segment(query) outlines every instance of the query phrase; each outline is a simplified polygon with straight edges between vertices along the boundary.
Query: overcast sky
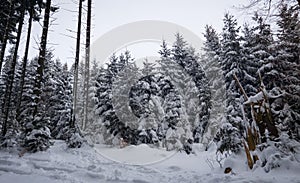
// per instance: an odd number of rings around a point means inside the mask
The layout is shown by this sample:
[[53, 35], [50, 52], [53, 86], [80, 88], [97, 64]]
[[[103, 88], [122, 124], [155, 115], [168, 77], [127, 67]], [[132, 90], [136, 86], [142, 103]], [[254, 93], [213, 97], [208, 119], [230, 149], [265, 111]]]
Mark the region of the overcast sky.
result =
[[[92, 42], [94, 41], [102, 35], [119, 26], [136, 21], [147, 20], [156, 20], [172, 22], [182, 26], [188, 29], [203, 38], [204, 26], [207, 24], [212, 25], [216, 30], [220, 32], [223, 24], [222, 19], [226, 11], [229, 12], [236, 16], [241, 24], [245, 21], [246, 13], [234, 7], [247, 4], [249, 0], [211, 0], [207, 1], [201, 0], [94, 0], [92, 13], [93, 17], [92, 22], [93, 26], [92, 33]], [[50, 28], [49, 37], [49, 45], [54, 51], [55, 56], [60, 58], [64, 62], [71, 64], [74, 62], [75, 48], [75, 40], [64, 35], [71, 35], [75, 37], [76, 33], [71, 33], [67, 30], [77, 31], [77, 4], [75, 4], [75, 0], [53, 0], [52, 4], [60, 6], [59, 12], [55, 13], [53, 16], [56, 20]], [[39, 41], [41, 33], [40, 26], [35, 22], [33, 30], [33, 43], [35, 48], [39, 47], [34, 43]], [[31, 49], [30, 54], [32, 56], [38, 54], [37, 49]], [[22, 42], [25, 43], [25, 36], [23, 36]]]

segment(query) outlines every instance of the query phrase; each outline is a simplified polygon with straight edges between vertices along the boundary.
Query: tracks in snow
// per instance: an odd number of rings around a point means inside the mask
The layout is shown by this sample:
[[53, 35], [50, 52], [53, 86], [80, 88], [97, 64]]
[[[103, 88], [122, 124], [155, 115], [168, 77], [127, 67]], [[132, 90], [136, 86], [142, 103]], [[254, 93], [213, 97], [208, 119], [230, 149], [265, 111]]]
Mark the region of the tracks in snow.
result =
[[186, 176], [187, 172], [181, 171], [181, 168], [174, 166], [167, 167], [163, 170], [159, 170], [152, 166], [140, 166], [120, 164], [104, 158], [96, 152], [96, 150], [90, 147], [86, 147], [78, 149], [68, 149], [63, 141], [55, 141], [55, 145], [45, 152], [40, 152], [33, 154], [26, 153], [23, 157], [19, 158], [16, 154], [11, 154], [4, 152], [0, 152], [0, 183], [2, 175], [11, 174], [14, 176], [46, 177], [56, 182], [70, 182], [74, 183], [89, 182], [128, 182], [139, 183], [162, 182], [166, 182], [170, 183], [174, 182], [196, 182], [190, 180], [192, 176]]

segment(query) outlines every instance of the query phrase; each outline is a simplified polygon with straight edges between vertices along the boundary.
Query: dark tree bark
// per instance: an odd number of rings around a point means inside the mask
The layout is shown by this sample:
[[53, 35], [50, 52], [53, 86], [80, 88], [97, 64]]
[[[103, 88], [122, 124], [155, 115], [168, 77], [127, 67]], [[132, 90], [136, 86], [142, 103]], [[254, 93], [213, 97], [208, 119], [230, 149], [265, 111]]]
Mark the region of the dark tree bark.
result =
[[28, 56], [30, 42], [31, 34], [32, 23], [33, 19], [33, 15], [34, 7], [32, 6], [29, 11], [29, 17], [28, 24], [27, 35], [25, 48], [23, 61], [22, 66], [22, 71], [20, 81], [20, 90], [18, 96], [18, 98], [16, 110], [16, 119], [19, 121], [21, 103], [22, 99], [23, 92], [25, 80], [26, 68], [27, 68]]
[[44, 18], [42, 35], [40, 45], [39, 55], [38, 62], [37, 73], [34, 86], [34, 91], [35, 98], [34, 100], [35, 104], [33, 114], [33, 116], [36, 116], [38, 112], [38, 104], [40, 101], [40, 100], [42, 89], [41, 87], [44, 70], [45, 65], [45, 61], [46, 49], [48, 32], [50, 15], [51, 5], [51, 0], [47, 0], [46, 2]]
[[9, 2], [11, 3], [10, 5], [9, 16], [8, 14], [5, 30], [3, 40], [1, 40], [2, 42], [0, 54], [0, 72], [1, 74], [3, 62], [6, 48], [7, 43], [8, 39], [10, 23], [10, 21], [13, 15], [14, 9], [14, 3], [13, 1]]
[[91, 24], [91, 8], [92, 0], [88, 0], [88, 4], [87, 19], [86, 37], [86, 45], [85, 66], [85, 88], [84, 86], [85, 92], [85, 100], [84, 117], [83, 128], [84, 130], [87, 124], [88, 116], [88, 107], [89, 97], [88, 93], [89, 89], [89, 71], [90, 53], [90, 42]]
[[72, 128], [76, 127], [75, 126], [75, 114], [77, 106], [77, 95], [78, 77], [78, 67], [80, 52], [80, 43], [81, 31], [81, 27], [82, 9], [82, 0], [79, 0], [78, 20], [77, 31], [76, 49], [75, 61], [74, 70], [74, 78], [73, 95], [73, 105], [72, 116], [70, 126]]
[[21, 8], [19, 20], [18, 24], [18, 28], [16, 40], [12, 62], [10, 68], [8, 75], [8, 81], [6, 85], [4, 101], [3, 107], [4, 106], [2, 110], [3, 110], [4, 117], [2, 127], [2, 136], [4, 137], [7, 131], [7, 126], [9, 114], [10, 110], [9, 111], [11, 100], [11, 98], [13, 85], [15, 74], [15, 69], [17, 61], [18, 51], [21, 36], [22, 32], [23, 23], [24, 19], [25, 9], [24, 4], [25, 6], [25, 0], [23, 0], [21, 4], [20, 3]]

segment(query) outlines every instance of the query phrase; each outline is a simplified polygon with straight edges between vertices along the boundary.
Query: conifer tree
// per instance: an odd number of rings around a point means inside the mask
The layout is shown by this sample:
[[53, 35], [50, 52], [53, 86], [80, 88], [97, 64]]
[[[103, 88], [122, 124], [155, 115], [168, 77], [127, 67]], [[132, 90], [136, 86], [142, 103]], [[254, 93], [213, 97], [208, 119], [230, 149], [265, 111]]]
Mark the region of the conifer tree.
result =
[[41, 102], [42, 86], [42, 82], [45, 66], [46, 47], [50, 16], [51, 4], [51, 0], [47, 0], [45, 6], [44, 20], [43, 27], [41, 42], [40, 50], [38, 60], [38, 64], [35, 81], [33, 93], [34, 95], [34, 107], [32, 115], [33, 119], [30, 124], [26, 124], [26, 132], [25, 130], [26, 135], [23, 146], [26, 150], [31, 152], [42, 151], [48, 149], [51, 143], [50, 142], [51, 135], [48, 127], [49, 123], [49, 119], [45, 115], [45, 111], [43, 111], [43, 106]]
[[111, 135], [107, 134], [103, 137], [106, 143], [113, 143], [113, 138], [117, 141], [122, 137], [129, 143], [136, 144], [135, 134], [133, 134], [133, 130], [128, 127], [125, 127], [125, 124], [119, 119], [113, 106], [112, 99], [112, 91], [113, 83], [118, 73], [123, 70], [126, 65], [132, 60], [130, 54], [127, 50], [126, 52], [118, 57], [114, 54], [113, 54], [107, 67], [107, 69], [103, 70], [99, 76], [98, 74], [97, 82], [98, 86], [96, 96], [98, 99], [98, 103], [96, 106], [96, 113], [102, 117], [103, 129], [108, 130]]
[[[18, 50], [20, 43], [22, 31], [23, 24], [25, 12], [25, 0], [24, 0], [20, 2], [19, 3], [18, 1], [20, 10], [19, 8], [18, 26], [17, 31], [16, 42], [14, 46], [14, 50], [12, 60], [10, 64], [10, 68], [8, 74], [8, 82], [5, 84], [7, 84], [5, 88], [4, 104], [2, 108], [3, 114], [2, 133], [2, 137], [4, 137], [6, 135], [8, 123], [10, 123], [9, 118], [8, 120], [11, 111], [10, 108], [11, 103], [12, 93], [14, 82], [16, 65], [17, 65]], [[10, 3], [14, 3], [16, 2], [12, 2]]]
[[[53, 137], [56, 139], [61, 139], [65, 140], [68, 138], [70, 126], [69, 124], [71, 119], [72, 101], [72, 88], [71, 84], [72, 80], [71, 73], [68, 69], [67, 64], [64, 64], [61, 69], [58, 73], [59, 79], [57, 82], [56, 91], [55, 90], [56, 97], [55, 97], [57, 101], [56, 103], [55, 112], [55, 117], [57, 117], [56, 122], [55, 120], [56, 125], [52, 126], [55, 128], [51, 131]], [[59, 61], [57, 64], [59, 65]]]
[[137, 82], [140, 77], [140, 72], [138, 68], [134, 62], [131, 61], [133, 60], [128, 60], [125, 65], [123, 69], [117, 74], [112, 85], [112, 101], [113, 107], [119, 119], [120, 120], [126, 125], [124, 126], [128, 126], [133, 129], [137, 129], [138, 127], [138, 120], [132, 113], [130, 107], [130, 90], [133, 85]]
[[300, 79], [299, 70], [300, 60], [299, 62], [300, 54], [299, 50], [300, 40], [300, 23], [297, 11], [287, 5], [282, 5], [279, 12], [279, 20], [276, 22], [279, 28], [277, 36], [279, 41], [276, 41], [274, 46], [276, 51], [274, 56], [271, 60], [272, 69], [269, 73], [272, 77], [272, 81], [273, 85], [270, 85], [269, 88], [272, 95], [283, 95], [272, 102], [271, 103], [272, 109], [274, 110], [275, 116], [275, 120], [281, 131], [288, 133], [290, 137], [295, 139], [299, 139], [299, 128], [300, 114], [299, 107], [300, 97], [299, 92]]
[[0, 58], [0, 74], [2, 70], [3, 61], [5, 54], [5, 52], [8, 41], [13, 42], [15, 38], [14, 32], [16, 32], [16, 25], [18, 21], [17, 17], [16, 13], [17, 15], [16, 7], [18, 6], [18, 2], [17, 1], [12, 1], [5, 0], [0, 3], [1, 8], [0, 15], [1, 15], [0, 22], [0, 40], [1, 45]]
[[41, 10], [43, 7], [43, 5], [42, 0], [37, 0], [39, 1], [34, 0], [30, 0], [25, 3], [25, 10], [28, 11], [29, 16], [28, 23], [27, 33], [26, 42], [24, 53], [24, 56], [22, 62], [22, 66], [20, 74], [20, 81], [17, 83], [16, 84], [20, 85], [18, 96], [18, 101], [16, 107], [16, 117], [17, 121], [20, 121], [19, 114], [20, 116], [20, 110], [24, 86], [25, 80], [25, 76], [28, 63], [28, 56], [30, 44], [31, 34], [32, 25], [33, 21], [39, 21], [40, 19]]
[[211, 92], [211, 107], [210, 114], [209, 123], [204, 139], [203, 143], [208, 143], [216, 135], [217, 131], [220, 126], [222, 121], [225, 117], [225, 82], [221, 67], [220, 59], [221, 47], [219, 39], [219, 36], [213, 27], [206, 25], [204, 36], [206, 39], [204, 43], [204, 53], [202, 57], [203, 63], [203, 71], [204, 69], [208, 80], [208, 84]]
[[96, 87], [97, 81], [96, 79], [99, 73], [99, 68], [97, 63], [95, 59], [94, 61], [93, 59], [92, 66], [90, 73], [90, 78], [89, 95], [88, 112], [88, 122], [90, 125], [86, 127], [87, 131], [90, 130], [95, 130], [93, 126], [94, 120], [97, 119], [97, 115], [95, 113], [95, 106], [98, 102], [98, 100], [96, 96], [96, 92], [97, 88]]
[[235, 74], [238, 78], [242, 78], [242, 73], [240, 60], [240, 44], [238, 35], [239, 31], [239, 27], [237, 27], [237, 20], [231, 15], [227, 13], [223, 19], [224, 23], [221, 42], [222, 48], [220, 55], [221, 63], [226, 85], [226, 119], [219, 130], [216, 136], [215, 141], [217, 141], [218, 151], [222, 152], [235, 152], [239, 150], [241, 146], [241, 139], [243, 132], [244, 128], [243, 124], [241, 106], [243, 101], [238, 87], [234, 79], [233, 75]]
[[[184, 106], [188, 106], [189, 102], [188, 100], [194, 100], [197, 98], [189, 98], [186, 96], [192, 97], [190, 91], [196, 91], [184, 85], [188, 82], [190, 87], [193, 87], [192, 83], [194, 83], [198, 91], [197, 95], [198, 99], [198, 107], [195, 109], [189, 109], [187, 108], [187, 112], [194, 111], [194, 112], [189, 114], [190, 117], [195, 116], [195, 117], [190, 123], [192, 124], [194, 141], [197, 142], [201, 141], [204, 133], [207, 127], [209, 117], [210, 99], [210, 93], [207, 80], [204, 72], [201, 67], [199, 63], [199, 57], [194, 48], [188, 46], [186, 42], [178, 32], [176, 35], [176, 39], [174, 43], [171, 52], [171, 56], [172, 60], [176, 65], [181, 67], [181, 72], [177, 72], [178, 74], [177, 79], [175, 79], [175, 84], [179, 91], [181, 95], [186, 102], [185, 102]], [[176, 76], [172, 76], [172, 77], [176, 78]], [[182, 107], [185, 109], [187, 107]], [[195, 111], [197, 111], [196, 116]]]
[[256, 42], [255, 29], [246, 24], [244, 26], [243, 35], [242, 40], [243, 38], [243, 42], [241, 46], [241, 62], [242, 78], [240, 78], [241, 82], [246, 93], [249, 96], [255, 95], [258, 91], [259, 85], [258, 79], [259, 80], [258, 74], [257, 72], [260, 66], [259, 60], [254, 55], [257, 50], [256, 49], [257, 44]]

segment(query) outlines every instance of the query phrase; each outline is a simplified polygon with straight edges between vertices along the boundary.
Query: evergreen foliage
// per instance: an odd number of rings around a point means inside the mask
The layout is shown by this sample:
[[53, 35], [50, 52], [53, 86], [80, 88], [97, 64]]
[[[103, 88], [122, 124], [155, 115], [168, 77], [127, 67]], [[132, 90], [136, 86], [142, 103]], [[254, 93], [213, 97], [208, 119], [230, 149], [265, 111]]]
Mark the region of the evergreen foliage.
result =
[[[103, 143], [118, 146], [122, 143], [136, 145], [144, 143], [168, 150], [183, 150], [190, 155], [193, 143], [202, 143], [208, 148], [212, 141], [217, 145], [217, 156], [222, 157], [242, 151], [246, 152], [249, 168], [254, 168], [255, 164], [263, 167], [266, 172], [281, 165], [283, 160], [295, 161], [295, 154], [299, 152], [300, 128], [300, 29], [299, 9], [287, 4], [279, 3], [276, 29], [271, 27], [265, 20], [256, 13], [253, 18], [253, 24], [245, 24], [240, 28], [235, 17], [226, 12], [223, 20], [224, 26], [220, 34], [210, 26], [205, 26], [203, 55], [199, 55], [195, 49], [189, 45], [178, 32], [175, 36], [175, 42], [170, 46], [164, 40], [159, 51], [160, 57], [154, 64], [145, 59], [142, 69], [138, 67], [129, 51], [117, 55], [113, 54], [105, 66], [99, 67], [95, 59], [89, 67], [89, 49], [86, 49], [86, 63], [79, 63], [81, 11], [83, 1], [79, 1], [80, 9], [78, 25], [78, 34], [75, 63], [71, 70], [53, 55], [47, 44], [47, 37], [50, 20], [50, 14], [58, 8], [51, 6], [51, 0], [44, 1], [40, 0], [2, 0], [0, 4], [0, 124], [0, 148], [22, 147], [22, 152], [46, 151], [52, 144], [52, 139], [64, 140], [69, 148], [80, 148], [87, 140], [96, 143]], [[41, 12], [45, 12], [43, 30], [39, 49], [40, 54], [27, 63], [31, 26], [31, 22], [41, 20]], [[18, 61], [18, 50], [24, 19], [28, 14], [29, 22], [24, 58]], [[87, 21], [90, 24], [90, 15], [91, 1], [89, 0]], [[90, 25], [88, 26], [86, 40], [89, 48]], [[7, 45], [12, 47], [6, 51]]]
[[242, 113], [241, 109], [242, 101], [242, 97], [238, 87], [234, 79], [235, 74], [238, 78], [242, 78], [243, 74], [241, 66], [241, 53], [240, 39], [238, 35], [240, 29], [237, 25], [237, 20], [231, 15], [227, 13], [223, 19], [224, 23], [221, 42], [222, 47], [220, 53], [221, 65], [225, 81], [226, 89], [226, 106], [225, 110], [226, 114], [226, 119], [225, 124], [221, 126], [215, 139], [219, 144], [218, 149], [219, 151], [224, 152], [233, 150], [237, 151], [241, 146], [241, 138], [244, 130]]

